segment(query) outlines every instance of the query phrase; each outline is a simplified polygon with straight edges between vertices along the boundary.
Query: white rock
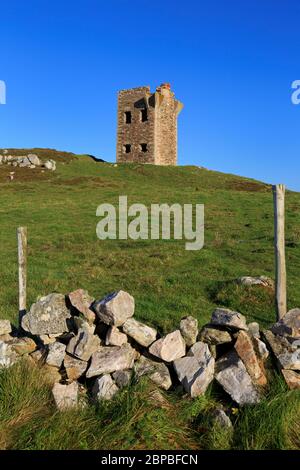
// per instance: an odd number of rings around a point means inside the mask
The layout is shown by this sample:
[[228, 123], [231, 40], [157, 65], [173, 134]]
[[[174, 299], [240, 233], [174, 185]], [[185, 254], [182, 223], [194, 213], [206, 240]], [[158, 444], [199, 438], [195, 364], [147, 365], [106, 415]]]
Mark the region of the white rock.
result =
[[225, 355], [216, 362], [216, 372], [215, 378], [224, 389], [231, 397], [236, 402], [240, 405], [253, 404], [260, 402], [260, 396], [251, 379], [243, 363], [235, 351], [231, 351]]
[[54, 367], [60, 368], [64, 359], [66, 347], [66, 345], [56, 341], [48, 346], [48, 352], [46, 360], [46, 363], [51, 366], [56, 366]]
[[174, 367], [178, 377], [185, 389], [193, 398], [204, 393], [211, 382], [213, 380], [215, 361], [210, 352], [207, 344], [200, 342], [194, 344], [189, 351], [189, 355], [174, 361]]
[[93, 306], [94, 311], [96, 312], [100, 320], [109, 325], [122, 326], [128, 318], [132, 317], [134, 313], [135, 304], [134, 299], [131, 295], [124, 291], [121, 290], [110, 294], [103, 299], [94, 303]]
[[48, 160], [44, 163], [44, 167], [49, 170], [55, 171], [56, 169], [56, 162], [54, 160], [50, 159]]
[[132, 338], [138, 343], [143, 346], [146, 347], [150, 346], [156, 339], [157, 335], [157, 331], [153, 328], [146, 325], [130, 317], [124, 324], [122, 328], [125, 333]]
[[76, 336], [72, 338], [68, 344], [67, 348], [67, 352], [81, 360], [88, 361], [94, 352], [98, 350], [100, 346], [101, 342], [100, 338], [93, 334], [94, 328], [90, 328], [88, 324], [86, 324], [85, 327], [80, 328]]
[[11, 324], [9, 320], [2, 319], [1, 321], [0, 319], [0, 335], [3, 335], [11, 333], [12, 329], [12, 328]]
[[179, 330], [177, 330], [163, 337], [156, 341], [150, 346], [149, 350], [150, 354], [151, 354], [167, 362], [171, 362], [175, 360], [184, 356], [185, 355], [186, 347], [185, 342]]
[[66, 354], [64, 358], [64, 367], [69, 381], [73, 381], [78, 379], [83, 375], [86, 370], [88, 365], [86, 361], [81, 360]]
[[97, 378], [94, 384], [92, 391], [92, 395], [98, 400], [109, 400], [113, 398], [113, 397], [118, 391], [119, 390], [117, 386], [109, 374], [106, 374], [102, 376]]
[[120, 346], [126, 343], [127, 343], [127, 335], [119, 331], [117, 327], [113, 326], [112, 326], [108, 329], [105, 341], [106, 346], [107, 345], [116, 346]]
[[167, 390], [171, 387], [172, 383], [170, 373], [168, 368], [165, 364], [160, 362], [156, 362], [145, 357], [146, 356], [141, 356], [137, 362], [135, 363], [134, 368], [135, 373], [138, 378], [147, 375], [151, 381], [157, 385], [165, 390]]
[[198, 320], [195, 318], [191, 316], [187, 316], [187, 317], [182, 318], [180, 322], [180, 331], [188, 347], [193, 345], [197, 340], [198, 332], [199, 334], [198, 325]]
[[211, 319], [211, 325], [217, 325], [227, 327], [236, 330], [242, 329], [243, 330], [247, 330], [246, 319], [241, 313], [233, 311], [223, 308], [217, 308], [213, 313]]
[[28, 158], [32, 166], [33, 164], [34, 168], [36, 166], [40, 166], [41, 164], [41, 162], [38, 156], [34, 154], [28, 154], [27, 158]]
[[12, 348], [9, 344], [2, 341], [0, 341], [0, 369], [3, 368], [7, 368], [11, 366], [15, 363], [16, 363], [18, 359], [18, 355], [17, 354]]
[[131, 369], [133, 365], [135, 358], [135, 350], [127, 343], [121, 346], [107, 347], [100, 347], [92, 356], [91, 364], [86, 374], [87, 378], [93, 377], [98, 375], [107, 374], [120, 370]]
[[56, 334], [61, 334], [68, 331], [67, 321], [71, 316], [69, 311], [66, 306], [65, 295], [53, 293], [41, 298], [40, 300], [32, 305], [29, 312], [22, 317], [22, 329], [35, 335]]
[[55, 402], [58, 409], [62, 411], [68, 409], [77, 407], [78, 403], [78, 383], [73, 381], [70, 385], [66, 385], [58, 383], [55, 383], [52, 391]]

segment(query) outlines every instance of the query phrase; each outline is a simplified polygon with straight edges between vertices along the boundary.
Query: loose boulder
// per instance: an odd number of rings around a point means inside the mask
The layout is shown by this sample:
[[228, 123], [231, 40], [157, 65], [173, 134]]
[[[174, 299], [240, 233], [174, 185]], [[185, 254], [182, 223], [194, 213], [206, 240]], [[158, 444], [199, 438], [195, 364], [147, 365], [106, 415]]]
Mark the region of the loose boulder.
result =
[[92, 305], [95, 299], [89, 295], [87, 291], [83, 289], [78, 289], [68, 294], [68, 296], [71, 304], [74, 308], [84, 316], [89, 323], [94, 323], [96, 316], [96, 315], [92, 309]]
[[69, 310], [66, 308], [65, 295], [53, 293], [41, 298], [40, 300], [32, 305], [30, 311], [23, 316], [21, 323], [24, 330], [34, 335], [57, 334], [61, 334], [68, 331], [67, 321], [71, 316]]
[[271, 330], [274, 334], [282, 336], [289, 336], [295, 338], [300, 338], [300, 308], [295, 308], [286, 313], [279, 321], [272, 326]]
[[259, 360], [257, 356], [250, 335], [246, 332], [241, 329], [237, 335], [237, 338], [234, 346], [237, 353], [243, 362], [245, 366], [247, 371], [251, 378], [254, 384], [264, 386], [267, 384], [267, 380], [264, 369], [262, 361]]
[[16, 352], [19, 355], [23, 355], [32, 353], [37, 348], [36, 344], [33, 339], [26, 337], [13, 337], [9, 342], [10, 347], [11, 346], [12, 350]]
[[229, 343], [233, 340], [230, 334], [227, 330], [224, 330], [216, 326], [207, 325], [202, 328], [202, 329], [199, 336], [199, 339], [213, 346], [215, 346], [221, 344]]
[[46, 360], [46, 362], [48, 365], [60, 368], [63, 362], [65, 354], [66, 346], [66, 345], [56, 341], [48, 346], [48, 352]]
[[62, 411], [72, 408], [77, 407], [78, 403], [78, 394], [79, 388], [77, 382], [73, 382], [68, 385], [57, 383], [56, 382], [52, 390], [53, 395], [57, 408]]
[[233, 311], [223, 308], [217, 308], [213, 313], [211, 319], [211, 324], [229, 328], [235, 330], [247, 330], [246, 319], [241, 313]]
[[92, 356], [91, 365], [87, 371], [86, 376], [88, 378], [104, 374], [108, 374], [120, 370], [131, 369], [133, 365], [135, 358], [135, 350], [127, 343], [121, 346], [107, 347], [100, 347]]
[[188, 347], [192, 346], [197, 340], [198, 332], [199, 334], [198, 327], [198, 320], [192, 316], [188, 316], [181, 319], [179, 328], [182, 336], [184, 338], [185, 342]]
[[97, 378], [95, 382], [92, 390], [92, 394], [95, 399], [100, 400], [108, 400], [112, 399], [114, 395], [118, 392], [119, 389], [112, 378], [109, 374], [106, 374], [102, 376]]
[[179, 380], [182, 384], [187, 393], [192, 397], [196, 397], [204, 393], [209, 385], [213, 379], [214, 375], [214, 369], [215, 359], [211, 356], [205, 365], [200, 363], [195, 356], [187, 356], [182, 358], [175, 360], [173, 364]]
[[71, 356], [67, 353], [64, 358], [64, 362], [63, 362], [67, 377], [68, 377], [69, 381], [75, 381], [81, 377], [85, 372], [88, 366], [87, 362], [76, 358]]
[[93, 308], [100, 320], [109, 325], [121, 326], [125, 323], [127, 319], [133, 316], [135, 306], [134, 299], [131, 295], [124, 291], [121, 290], [110, 294], [103, 299], [99, 301], [94, 302]]
[[113, 373], [112, 376], [115, 381], [116, 385], [120, 388], [122, 388], [128, 385], [130, 382], [132, 375], [132, 371], [130, 370], [120, 370]]
[[228, 393], [234, 401], [240, 405], [253, 404], [260, 402], [260, 396], [252, 381], [250, 376], [247, 371], [245, 366], [235, 351], [230, 351], [216, 362], [216, 373], [215, 377], [218, 383], [222, 386], [226, 393]]
[[146, 325], [130, 317], [123, 325], [122, 329], [126, 334], [132, 338], [139, 344], [145, 347], [150, 346], [156, 339], [157, 335], [157, 331], [153, 328]]
[[98, 350], [100, 346], [101, 342], [100, 338], [94, 334], [94, 328], [90, 328], [87, 323], [84, 327], [80, 328], [76, 336], [71, 339], [67, 346], [67, 352], [75, 357], [84, 361], [88, 361], [94, 352]]
[[107, 345], [116, 346], [120, 346], [126, 343], [127, 343], [127, 338], [126, 334], [122, 333], [117, 327], [113, 326], [112, 326], [108, 329], [105, 341], [106, 346]]
[[134, 366], [134, 370], [137, 377], [148, 376], [152, 382], [153, 382], [159, 387], [167, 390], [171, 387], [172, 383], [170, 373], [168, 367], [164, 363], [156, 362], [144, 356], [141, 356]]
[[282, 370], [282, 373], [286, 383], [291, 390], [296, 389], [300, 389], [300, 373], [292, 370]]
[[18, 358], [17, 354], [12, 348], [9, 344], [2, 341], [0, 341], [0, 369], [3, 368], [8, 368], [17, 362]]
[[150, 354], [159, 358], [167, 362], [171, 362], [175, 360], [184, 356], [186, 351], [186, 347], [185, 342], [179, 330], [177, 330], [163, 337], [156, 341], [150, 346], [149, 350]]
[[1, 319], [0, 322], [0, 336], [3, 335], [10, 334], [12, 330], [12, 328], [11, 324], [9, 320]]

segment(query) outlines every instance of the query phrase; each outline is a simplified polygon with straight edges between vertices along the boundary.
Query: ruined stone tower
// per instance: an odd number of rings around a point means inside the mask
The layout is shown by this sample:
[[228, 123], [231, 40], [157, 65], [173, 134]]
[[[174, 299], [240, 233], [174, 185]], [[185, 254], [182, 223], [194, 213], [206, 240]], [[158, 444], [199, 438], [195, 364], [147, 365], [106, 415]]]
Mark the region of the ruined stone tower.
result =
[[121, 163], [128, 162], [148, 163], [159, 165], [177, 165], [177, 117], [183, 106], [181, 102], [175, 99], [174, 93], [170, 90], [170, 84], [164, 83], [156, 89], [155, 93], [151, 93], [149, 86], [129, 89], [120, 91], [118, 95], [118, 119], [117, 142], [117, 162]]

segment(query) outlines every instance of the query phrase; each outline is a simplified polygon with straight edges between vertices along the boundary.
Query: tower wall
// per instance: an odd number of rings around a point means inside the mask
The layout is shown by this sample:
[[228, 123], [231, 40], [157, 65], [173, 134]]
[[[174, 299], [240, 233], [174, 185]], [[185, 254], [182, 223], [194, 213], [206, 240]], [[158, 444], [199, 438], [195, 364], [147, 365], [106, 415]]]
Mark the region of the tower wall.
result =
[[122, 163], [131, 162], [144, 163], [148, 163], [160, 165], [177, 165], [177, 116], [182, 107], [181, 103], [175, 99], [174, 94], [170, 89], [169, 84], [164, 84], [157, 88], [155, 93], [150, 93], [150, 87], [141, 87], [125, 90], [121, 90], [118, 95], [118, 117], [117, 140], [117, 162]]

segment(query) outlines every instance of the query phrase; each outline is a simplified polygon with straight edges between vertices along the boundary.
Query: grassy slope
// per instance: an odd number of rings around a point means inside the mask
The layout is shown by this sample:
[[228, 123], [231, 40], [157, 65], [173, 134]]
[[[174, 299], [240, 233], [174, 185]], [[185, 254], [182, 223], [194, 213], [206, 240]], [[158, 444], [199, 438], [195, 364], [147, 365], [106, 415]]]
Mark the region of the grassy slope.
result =
[[[50, 156], [59, 161], [56, 173], [0, 166], [0, 318], [8, 318], [15, 322], [17, 314], [16, 226], [27, 225], [29, 233], [28, 304], [32, 304], [38, 296], [55, 291], [66, 293], [79, 287], [85, 288], [97, 298], [120, 287], [136, 297], [136, 317], [156, 326], [162, 334], [177, 326], [180, 318], [187, 313], [196, 316], [201, 325], [208, 320], [215, 305], [224, 305], [241, 311], [251, 320], [259, 321], [264, 327], [275, 320], [273, 294], [264, 290], [240, 288], [230, 281], [241, 275], [274, 275], [272, 194], [270, 186], [251, 180], [192, 167], [162, 167], [98, 163], [85, 156], [64, 155], [60, 158], [52, 151], [44, 151], [43, 158]], [[149, 205], [153, 203], [205, 203], [205, 248], [199, 251], [185, 251], [183, 241], [98, 241], [95, 231], [97, 220], [95, 213], [98, 205], [104, 202], [117, 204], [119, 195], [128, 195], [129, 204], [139, 202]], [[48, 441], [51, 430], [44, 420], [50, 416], [54, 426], [59, 427], [60, 419], [54, 412], [49, 397], [43, 410], [36, 410], [18, 427], [21, 436], [4, 443], [3, 447], [56, 447], [61, 445], [88, 448], [106, 445], [94, 436], [93, 420], [105, 420], [105, 410], [85, 412], [79, 416], [78, 429], [85, 429], [86, 438], [81, 445], [77, 437], [72, 443], [67, 439], [61, 444], [61, 436]], [[190, 418], [210, 402], [208, 397], [188, 405], [196, 409], [189, 412], [185, 424], [188, 429], [171, 441], [168, 437], [173, 428], [170, 410], [157, 412], [163, 415], [154, 419], [166, 433], [160, 440], [156, 438], [147, 417], [139, 407], [141, 417], [131, 421], [135, 431], [132, 436], [122, 428], [122, 436], [116, 437], [116, 447], [191, 447], [200, 445], [225, 447], [228, 439], [216, 445], [211, 434], [205, 438], [194, 435], [197, 424], [190, 430]], [[287, 246], [289, 307], [300, 306], [300, 290], [298, 286], [300, 267], [300, 193], [287, 192]], [[2, 375], [3, 398], [14, 385], [13, 380], [9, 385]], [[137, 399], [124, 407], [136, 417]], [[137, 438], [136, 429], [141, 425], [149, 437]], [[11, 183], [7, 181], [8, 171], [15, 171], [15, 180]], [[44, 428], [38, 425], [34, 433], [35, 411], [38, 416], [38, 423], [44, 422]], [[285, 439], [281, 444], [275, 443], [275, 447], [290, 447]], [[129, 400], [125, 391], [119, 405]], [[46, 437], [38, 445], [37, 440], [44, 432]], [[25, 430], [31, 437], [22, 441]], [[118, 420], [111, 423], [119, 430]], [[247, 447], [247, 443], [229, 445]]]

